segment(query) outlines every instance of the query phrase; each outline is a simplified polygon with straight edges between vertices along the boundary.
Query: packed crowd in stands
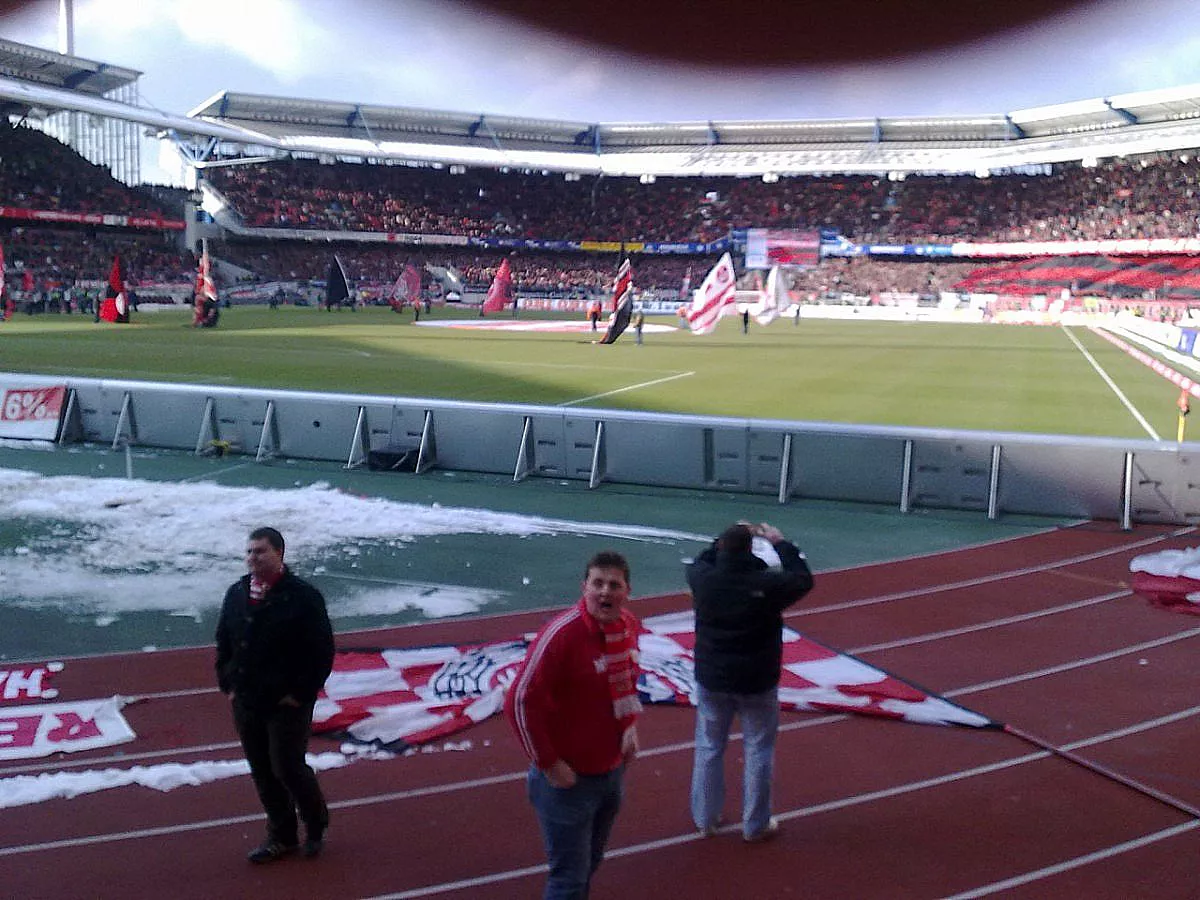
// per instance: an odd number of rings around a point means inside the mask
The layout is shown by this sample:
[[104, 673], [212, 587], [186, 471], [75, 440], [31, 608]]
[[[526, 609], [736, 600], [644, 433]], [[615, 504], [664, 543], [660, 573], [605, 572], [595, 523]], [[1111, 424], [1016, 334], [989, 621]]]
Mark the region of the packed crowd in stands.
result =
[[166, 188], [130, 188], [115, 179], [108, 169], [89, 162], [65, 144], [36, 130], [0, 123], [0, 205], [31, 209], [83, 213], [102, 213], [181, 220], [183, 216], [182, 198], [189, 192]]
[[[231, 200], [246, 224], [262, 227], [352, 232], [373, 231], [575, 240], [709, 242], [742, 227], [831, 228], [860, 243], [883, 243], [1193, 237], [1200, 233], [1200, 162], [1188, 152], [1106, 162], [1090, 168], [1066, 164], [1045, 175], [998, 175], [990, 178], [913, 176], [900, 180], [869, 176], [784, 177], [773, 184], [750, 178], [661, 178], [646, 184], [632, 178], [567, 179], [555, 174], [475, 170], [452, 175], [448, 169], [287, 161], [208, 170], [206, 177]], [[445, 246], [287, 240], [268, 238], [214, 241], [213, 256], [241, 268], [249, 282], [321, 281], [334, 248], [355, 283], [392, 283], [409, 263], [422, 271], [426, 287], [443, 268], [466, 293], [485, 291], [503, 258], [509, 258], [517, 291], [533, 295], [577, 297], [607, 292], [619, 260], [616, 253], [507, 251]], [[121, 253], [131, 284], [189, 283], [194, 279], [196, 256], [180, 247], [179, 232], [41, 224], [12, 218], [0, 229], [10, 286], [20, 286], [27, 270], [38, 284], [104, 280], [114, 253]], [[181, 219], [188, 192], [169, 188], [128, 188], [54, 139], [28, 128], [0, 127], [0, 206], [70, 212], [97, 212]], [[812, 298], [904, 292], [930, 296], [958, 288], [978, 263], [829, 256], [815, 269], [794, 273], [794, 290]], [[715, 255], [633, 255], [636, 285], [668, 295], [699, 284]], [[1183, 291], [1181, 278], [1157, 275], [1149, 260], [1143, 271], [1112, 287], [1112, 295], [1162, 299]]]
[[915, 243], [1181, 237], [1200, 234], [1200, 162], [1187, 155], [1162, 154], [1094, 166], [1064, 165], [1045, 175], [1005, 174], [982, 179], [971, 176], [913, 176], [895, 181], [873, 176], [794, 176], [769, 184], [753, 178], [660, 178], [646, 185], [633, 178], [587, 178], [569, 182], [560, 175], [477, 170], [452, 175], [447, 169], [347, 164], [328, 165], [305, 159], [215, 169], [208, 176], [239, 212], [246, 224], [254, 227], [431, 234], [558, 240], [709, 242], [745, 227], [832, 228], [858, 243]]

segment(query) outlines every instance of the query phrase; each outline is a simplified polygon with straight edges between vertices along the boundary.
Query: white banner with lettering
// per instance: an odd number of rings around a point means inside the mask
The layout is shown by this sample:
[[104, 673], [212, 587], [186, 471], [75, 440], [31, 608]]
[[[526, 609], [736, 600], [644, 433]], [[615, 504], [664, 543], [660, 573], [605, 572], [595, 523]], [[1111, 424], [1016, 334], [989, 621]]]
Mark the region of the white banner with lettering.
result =
[[0, 438], [47, 440], [52, 441], [56, 439], [65, 404], [67, 387], [62, 384], [17, 384], [6, 381], [0, 383]]
[[24, 759], [45, 757], [60, 752], [74, 752], [123, 743], [134, 739], [135, 735], [120, 712], [121, 700], [117, 696], [107, 699], [55, 704], [43, 704], [15, 707], [0, 707], [0, 760]]

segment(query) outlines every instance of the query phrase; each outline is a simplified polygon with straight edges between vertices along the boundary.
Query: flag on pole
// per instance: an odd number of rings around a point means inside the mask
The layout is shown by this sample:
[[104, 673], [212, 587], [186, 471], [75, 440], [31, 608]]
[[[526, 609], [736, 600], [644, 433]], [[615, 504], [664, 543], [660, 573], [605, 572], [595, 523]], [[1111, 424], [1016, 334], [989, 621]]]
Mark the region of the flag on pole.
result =
[[129, 305], [126, 291], [124, 271], [118, 254], [114, 256], [105, 298], [100, 305], [99, 318], [104, 321], [114, 323], [129, 323]]
[[624, 295], [632, 292], [632, 272], [630, 260], [626, 258], [621, 265], [614, 280], [613, 291], [611, 303], [611, 311], [616, 312]]
[[339, 307], [346, 304], [350, 296], [348, 281], [344, 268], [339, 258], [335, 255], [330, 263], [327, 271], [326, 286], [326, 296], [325, 305], [327, 310], [332, 309], [335, 304]]
[[719, 319], [734, 302], [736, 289], [736, 279], [731, 256], [727, 251], [719, 260], [706, 277], [697, 291], [687, 315], [690, 329], [693, 334], [707, 334], [713, 331]]
[[394, 284], [389, 302], [392, 309], [398, 312], [402, 311], [407, 304], [411, 303], [415, 305], [420, 303], [420, 273], [412, 263], [406, 265]]
[[764, 326], [768, 325], [778, 317], [784, 305], [781, 295], [786, 292], [784, 280], [781, 275], [779, 266], [775, 266], [770, 269], [760, 300], [751, 308], [750, 312], [759, 324]]
[[195, 298], [193, 326], [202, 326], [211, 318], [213, 312], [219, 303], [219, 299], [211, 271], [211, 262], [208, 252], [207, 243], [205, 240], [198, 268], [195, 289]]
[[513, 302], [513, 292], [511, 268], [509, 259], [505, 257], [498, 268], [481, 309], [481, 314], [501, 311], [506, 306]]
[[679, 295], [679, 299], [686, 302], [690, 299], [692, 272], [692, 267], [689, 265], [682, 280]]
[[633, 288], [631, 264], [627, 258], [622, 264], [614, 281], [612, 307], [605, 335], [598, 343], [602, 344], [613, 344], [631, 323], [633, 308]]

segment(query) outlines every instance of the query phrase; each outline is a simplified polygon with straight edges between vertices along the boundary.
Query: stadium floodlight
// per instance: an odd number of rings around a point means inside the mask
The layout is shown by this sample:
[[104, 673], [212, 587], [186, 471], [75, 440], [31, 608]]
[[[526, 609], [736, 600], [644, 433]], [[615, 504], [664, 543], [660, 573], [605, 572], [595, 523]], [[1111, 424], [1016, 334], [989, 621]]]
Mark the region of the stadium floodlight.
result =
[[991, 172], [989, 169], [984, 167], [980, 167], [975, 170], [975, 177], [981, 179], [985, 179], [991, 176]]
[[779, 179], [779, 174], [772, 172], [766, 172], [761, 175], [763, 183], [776, 183]]

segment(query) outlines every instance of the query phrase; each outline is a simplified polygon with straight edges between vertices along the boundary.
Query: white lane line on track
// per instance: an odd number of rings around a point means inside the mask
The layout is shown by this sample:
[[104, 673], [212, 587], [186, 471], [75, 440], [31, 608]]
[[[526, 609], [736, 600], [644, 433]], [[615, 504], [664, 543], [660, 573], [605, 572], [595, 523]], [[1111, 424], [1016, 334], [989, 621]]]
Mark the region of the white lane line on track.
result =
[[856, 654], [900, 648], [963, 635], [1032, 620], [1052, 615], [1084, 608], [1131, 595], [1130, 591], [1122, 590], [1032, 612], [994, 619], [972, 625], [936, 632], [923, 634], [897, 640], [852, 648], [845, 652]]
[[[781, 821], [791, 821], [940, 786], [1051, 758], [1053, 754], [1047, 751], [1037, 751], [1018, 757], [905, 784], [779, 813], [774, 817]], [[544, 873], [548, 868], [543, 864], [473, 878], [427, 886], [373, 897], [368, 900], [414, 900]], [[614, 849], [605, 854], [607, 860], [644, 853], [706, 839], [703, 835], [693, 832]], [[1099, 735], [1064, 746], [1059, 749], [1071, 750], [1118, 738], [1200, 713], [1200, 706], [1136, 726]], [[1079, 858], [1088, 861], [1097, 860], [1135, 848], [1137, 841], [1131, 841]], [[1198, 820], [1139, 839], [1148, 843], [1200, 825]], [[740, 830], [740, 823], [730, 823], [719, 829], [720, 833], [732, 833]], [[1048, 867], [1039, 878], [1055, 873], [1058, 867]], [[849, 717], [830, 717], [837, 722]]]
[[555, 404], [559, 407], [573, 406], [594, 400], [663, 383], [695, 375], [694, 370], [661, 378], [632, 385], [566, 402]]
[[1135, 419], [1153, 440], [1160, 442], [1161, 438], [1141, 413], [1134, 406], [1106, 372], [1073, 334], [1064, 326], [1059, 326], [1093, 368], [1105, 382]]
[[1109, 661], [1127, 655], [1153, 649], [1182, 640], [1200, 636], [1200, 628], [1194, 628], [1186, 631], [1101, 654], [1004, 678], [941, 692], [941, 696], [950, 698], [993, 689], [1053, 675], [1102, 662]]
[[[261, 813], [184, 824], [95, 835], [0, 848], [0, 857], [151, 838], [260, 821]], [[1051, 757], [1050, 751], [1040, 751], [988, 766], [960, 771], [883, 790], [782, 813], [777, 817], [783, 820], [798, 818], [931, 787]], [[522, 770], [490, 777], [385, 793], [331, 803], [331, 809], [349, 809], [452, 793], [517, 781], [526, 778], [526, 772]], [[1074, 750], [1117, 739], [1185, 719], [1200, 713], [1200, 706], [1076, 741], [1059, 749]], [[626, 855], [689, 842], [700, 837], [693, 832], [683, 835], [615, 850], [612, 855]], [[784, 724], [779, 728], [782, 733], [850, 721], [852, 714], [835, 714]], [[678, 742], [643, 751], [639, 757], [661, 756], [692, 750], [693, 742]], [[1104, 659], [1171, 642], [1174, 638], [1166, 638], [1095, 658]], [[959, 695], [992, 688], [992, 683], [945, 692], [943, 696]], [[1055, 667], [1011, 680], [1028, 680], [1058, 671], [1065, 667]], [[511, 871], [531, 874], [546, 871], [544, 867]], [[422, 893], [386, 895], [390, 898], [428, 896]], [[524, 876], [499, 873], [499, 880]], [[1190, 637], [1200, 633], [1199, 628], [1177, 637]], [[443, 891], [451, 888], [441, 885], [428, 888]], [[741, 740], [741, 733], [733, 733], [731, 740]], [[732, 830], [736, 825], [725, 826]]]
[[[915, 596], [983, 584], [1024, 574], [1030, 574], [1116, 554], [1128, 549], [1136, 549], [1197, 532], [1197, 526], [1184, 526], [1164, 534], [1136, 541], [1110, 549], [1028, 568], [1018, 569], [970, 580], [926, 587], [860, 600], [817, 607], [802, 608], [785, 613], [785, 618], [846, 609]], [[5, 660], [8, 665], [41, 662], [52, 658], [64, 661], [95, 660], [138, 655], [144, 651], [123, 650], [54, 657], [42, 656]], [[473, 616], [470, 621], [486, 621], [538, 614], [549, 615], [562, 609], [561, 604], [520, 610], [491, 613]], [[904, 562], [931, 556], [941, 556], [1003, 544], [1021, 538], [1008, 537], [927, 554], [899, 557], [888, 562]], [[427, 626], [442, 620], [429, 620], [406, 626], [375, 626], [338, 632], [338, 637], [361, 636], [411, 627]], [[155, 652], [170, 653], [185, 651], [211, 651], [211, 644], [169, 647]], [[858, 565], [823, 570], [817, 575], [842, 573], [869, 566]], [[171, 692], [164, 692], [153, 696], [171, 697]], [[1048, 532], [1058, 530], [1052, 527]]]
[[1168, 828], [1088, 854], [1071, 858], [1056, 864], [1031, 871], [944, 898], [944, 900], [971, 900], [1025, 885], [1100, 861], [1174, 837], [1200, 827], [1200, 820], [1191, 820]]
[[[790, 821], [902, 795], [984, 775], [1048, 758], [1052, 755], [1044, 750], [996, 763], [857, 795], [776, 814], [775, 818], [781, 822]], [[394, 893], [373, 896], [368, 900], [414, 900], [516, 879], [545, 872], [547, 868], [544, 864], [499, 872], [475, 878], [430, 885]], [[613, 849], [605, 853], [606, 860], [631, 856], [708, 839], [705, 835], [692, 831], [684, 834]], [[722, 834], [740, 830], [740, 825], [730, 824], [718, 829]]]
[[[968, 581], [930, 587], [873, 598], [816, 608], [816, 611], [827, 611], [917, 596], [1039, 572], [1097, 558], [1158, 541], [1161, 537], [1145, 540], [1114, 549], [1029, 568], [1020, 569]], [[160, 757], [175, 752], [180, 754], [236, 747], [236, 743], [218, 744], [118, 756], [87, 757], [16, 768], [0, 768], [0, 776], [23, 772], [52, 771], [111, 762]], [[1200, 634], [1200, 628], [1159, 640], [1038, 671], [1035, 678], [1106, 660]], [[217, 689], [213, 687], [159, 692], [133, 696], [131, 700], [170, 699], [216, 693]], [[1003, 686], [1029, 679], [1026, 674], [942, 693], [946, 697]], [[899, 645], [880, 644], [848, 649], [847, 653], [863, 653]], [[928, 639], [924, 636], [905, 639], [904, 643], [918, 643]], [[1085, 606], [1094, 602], [1104, 602], [1104, 598], [1091, 598], [1078, 603]], [[357, 633], [369, 633], [380, 629], [365, 629]], [[788, 615], [800, 615], [807, 611], [801, 610]], [[1007, 624], [1002, 619], [991, 624]], [[1032, 613], [1031, 617], [1047, 613]], [[511, 615], [504, 612], [501, 617]]]
[[[815, 607], [806, 607], [785, 613], [785, 619], [858, 608], [887, 602], [983, 585], [1053, 570], [1114, 555], [1160, 542], [1169, 537], [1179, 536], [1173, 534], [1156, 536], [1105, 550], [1017, 569], [1013, 569], [969, 579], [918, 588], [872, 597]], [[1189, 533], [1194, 528], [1188, 528], [1181, 533]]]

